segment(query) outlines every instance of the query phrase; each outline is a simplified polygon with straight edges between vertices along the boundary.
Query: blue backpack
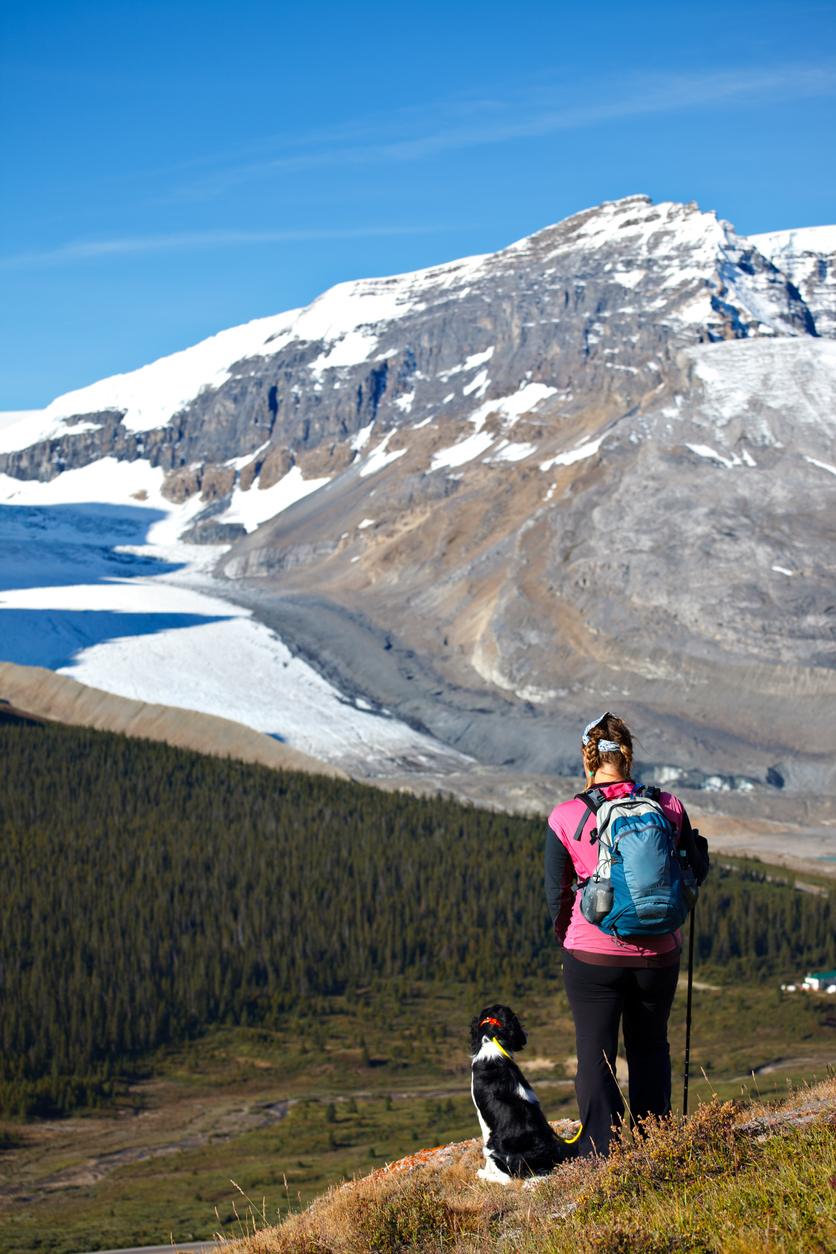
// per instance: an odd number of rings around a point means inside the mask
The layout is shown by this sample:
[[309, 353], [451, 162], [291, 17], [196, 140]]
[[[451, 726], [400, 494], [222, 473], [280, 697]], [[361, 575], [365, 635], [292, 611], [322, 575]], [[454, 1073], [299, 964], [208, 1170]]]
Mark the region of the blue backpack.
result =
[[[684, 851], [677, 850], [676, 830], [661, 809], [659, 788], [634, 786], [632, 793], [609, 800], [598, 787], [577, 795], [597, 819], [597, 826], [591, 831], [591, 843], [599, 844], [595, 873], [577, 885], [581, 895], [581, 912], [588, 921], [616, 937], [634, 939], [673, 932], [680, 927], [697, 900], [698, 887]], [[589, 815], [585, 814], [574, 835], [579, 841]]]

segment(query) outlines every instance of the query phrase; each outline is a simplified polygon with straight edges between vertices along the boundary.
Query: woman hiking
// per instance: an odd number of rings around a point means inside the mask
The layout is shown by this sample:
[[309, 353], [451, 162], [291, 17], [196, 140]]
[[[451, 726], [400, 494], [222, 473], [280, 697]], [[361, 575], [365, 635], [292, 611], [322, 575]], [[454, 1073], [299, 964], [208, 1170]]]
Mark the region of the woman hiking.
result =
[[[587, 792], [557, 806], [549, 817], [545, 856], [546, 896], [555, 932], [563, 948], [564, 984], [575, 1022], [578, 1064], [575, 1084], [582, 1128], [577, 1144], [578, 1156], [607, 1155], [623, 1121], [624, 1105], [615, 1075], [619, 1025], [623, 1019], [624, 1046], [629, 1072], [629, 1106], [634, 1122], [652, 1115], [665, 1116], [671, 1110], [671, 1065], [666, 1029], [679, 975], [681, 943], [679, 931], [628, 936], [606, 931], [583, 916], [581, 892], [573, 890], [573, 880], [582, 885], [596, 872], [598, 849], [595, 809], [610, 800], [642, 796], [631, 776], [633, 749], [632, 735], [624, 722], [608, 711], [587, 726], [581, 739], [587, 782]], [[692, 828], [680, 800], [656, 789], [651, 803], [663, 831], [668, 831], [657, 807], [673, 827], [677, 850], [683, 850], [697, 883], [701, 883], [708, 871], [707, 843]]]

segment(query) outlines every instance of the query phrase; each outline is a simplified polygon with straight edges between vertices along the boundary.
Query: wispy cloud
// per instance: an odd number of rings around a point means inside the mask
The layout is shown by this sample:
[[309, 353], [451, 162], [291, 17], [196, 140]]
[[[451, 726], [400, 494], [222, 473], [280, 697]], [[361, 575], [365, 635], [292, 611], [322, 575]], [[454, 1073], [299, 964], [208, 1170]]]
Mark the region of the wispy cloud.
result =
[[[175, 199], [206, 199], [251, 180], [333, 166], [353, 166], [420, 161], [448, 151], [536, 138], [637, 116], [709, 109], [725, 104], [735, 107], [836, 94], [836, 62], [815, 65], [736, 69], [699, 74], [648, 74], [624, 82], [605, 99], [599, 87], [570, 93], [576, 103], [566, 104], [567, 88], [540, 84], [486, 99], [447, 100], [393, 112], [385, 117], [351, 121], [332, 129], [306, 134], [277, 136], [254, 141], [233, 152], [217, 153], [213, 161], [223, 168], [184, 184], [169, 194]], [[204, 166], [213, 164], [212, 156], [198, 159]]]
[[467, 227], [449, 226], [395, 226], [272, 231], [221, 230], [188, 232], [72, 242], [47, 251], [24, 253], [0, 258], [0, 270], [49, 267], [62, 264], [129, 254], [221, 248], [248, 245], [387, 236], [400, 236], [435, 233]]
[[[319, 169], [382, 166], [425, 161], [445, 153], [537, 139], [643, 116], [759, 106], [773, 108], [793, 99], [824, 98], [836, 94], [836, 60], [815, 64], [721, 70], [689, 74], [637, 73], [603, 89], [601, 85], [544, 77], [488, 95], [446, 98], [375, 115], [343, 120], [335, 126], [252, 138], [239, 146], [212, 153], [190, 155], [184, 161], [105, 181], [146, 183], [146, 196], [133, 197], [133, 204], [182, 205], [218, 198], [250, 182], [296, 176]], [[0, 257], [0, 270], [32, 269], [130, 254], [381, 236], [414, 235], [466, 228], [465, 226], [395, 226], [273, 231], [213, 230], [122, 236], [118, 238], [70, 241], [55, 248]]]

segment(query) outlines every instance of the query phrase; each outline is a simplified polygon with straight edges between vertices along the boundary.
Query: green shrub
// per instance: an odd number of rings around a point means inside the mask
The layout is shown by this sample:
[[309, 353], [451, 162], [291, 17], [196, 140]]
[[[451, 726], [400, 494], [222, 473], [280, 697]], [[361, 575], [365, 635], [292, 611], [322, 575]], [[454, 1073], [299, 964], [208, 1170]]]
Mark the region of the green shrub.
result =
[[356, 1195], [350, 1211], [353, 1228], [359, 1238], [360, 1248], [378, 1254], [395, 1254], [404, 1249], [419, 1251], [430, 1248], [439, 1248], [445, 1237], [452, 1235], [451, 1213], [450, 1208], [438, 1189], [426, 1183], [411, 1183], [400, 1189], [383, 1195]]
[[716, 1254], [716, 1247], [697, 1238], [696, 1243], [692, 1237], [660, 1236], [637, 1227], [629, 1228], [615, 1226], [607, 1229], [600, 1229], [583, 1238], [577, 1248], [577, 1254]]
[[609, 1202], [616, 1198], [639, 1196], [671, 1184], [682, 1186], [691, 1181], [737, 1173], [750, 1164], [757, 1148], [750, 1138], [741, 1135], [735, 1128], [738, 1102], [715, 1102], [700, 1103], [692, 1116], [684, 1121], [674, 1113], [663, 1119], [651, 1117], [641, 1123], [641, 1133], [634, 1136], [632, 1142], [616, 1144], [597, 1179], [593, 1199]]

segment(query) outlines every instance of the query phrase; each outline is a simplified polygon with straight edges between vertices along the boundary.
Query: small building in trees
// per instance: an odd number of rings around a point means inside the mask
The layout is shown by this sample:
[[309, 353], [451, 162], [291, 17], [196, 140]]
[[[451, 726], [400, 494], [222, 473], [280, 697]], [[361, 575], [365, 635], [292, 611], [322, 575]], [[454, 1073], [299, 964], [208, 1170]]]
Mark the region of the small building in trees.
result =
[[819, 991], [836, 992], [836, 970], [832, 970], [827, 972], [808, 973], [803, 982], [803, 988], [814, 991]]

